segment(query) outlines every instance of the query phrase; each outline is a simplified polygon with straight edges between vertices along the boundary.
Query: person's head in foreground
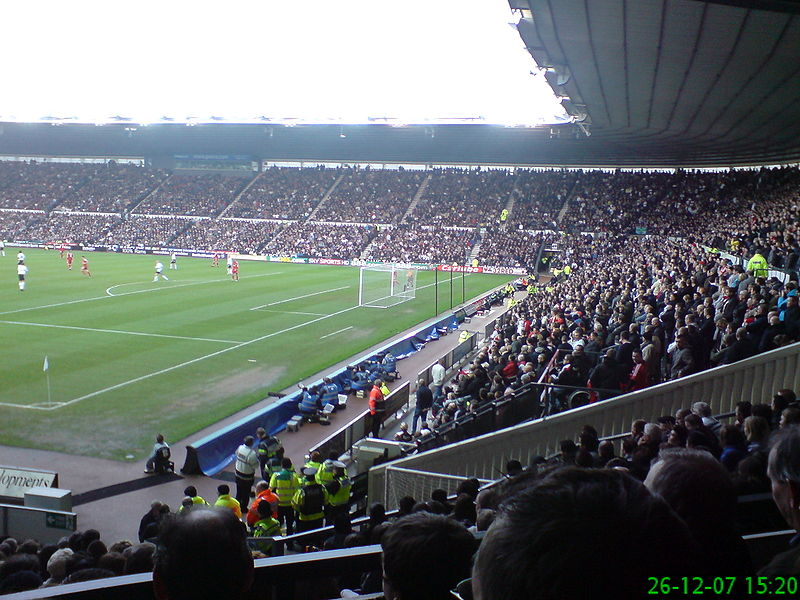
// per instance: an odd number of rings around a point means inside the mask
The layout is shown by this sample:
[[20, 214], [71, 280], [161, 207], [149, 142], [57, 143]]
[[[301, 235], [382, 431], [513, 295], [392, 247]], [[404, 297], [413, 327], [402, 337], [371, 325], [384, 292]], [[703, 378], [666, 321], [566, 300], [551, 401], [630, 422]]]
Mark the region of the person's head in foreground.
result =
[[497, 517], [484, 538], [474, 562], [472, 584], [474, 599], [480, 600], [608, 598], [621, 599], [646, 597], [648, 577], [685, 576], [699, 572], [696, 547], [685, 524], [662, 499], [650, 494], [641, 482], [618, 470], [591, 470], [568, 467], [554, 471], [508, 498], [501, 505]]

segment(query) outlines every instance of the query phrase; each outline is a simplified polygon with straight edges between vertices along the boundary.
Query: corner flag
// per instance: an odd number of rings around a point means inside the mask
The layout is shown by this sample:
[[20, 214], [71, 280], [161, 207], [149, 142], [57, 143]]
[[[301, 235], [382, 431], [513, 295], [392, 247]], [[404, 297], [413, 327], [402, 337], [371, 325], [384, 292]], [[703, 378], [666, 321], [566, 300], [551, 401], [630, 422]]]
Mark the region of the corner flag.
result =
[[47, 372], [49, 370], [49, 366], [47, 354], [44, 359], [43, 370], [45, 372]]

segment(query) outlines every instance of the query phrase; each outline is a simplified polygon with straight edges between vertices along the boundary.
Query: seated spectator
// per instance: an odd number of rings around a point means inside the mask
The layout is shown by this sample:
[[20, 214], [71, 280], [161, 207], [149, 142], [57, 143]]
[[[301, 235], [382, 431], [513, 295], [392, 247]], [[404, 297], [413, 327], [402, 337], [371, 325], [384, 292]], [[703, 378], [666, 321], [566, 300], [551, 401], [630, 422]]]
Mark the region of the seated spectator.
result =
[[472, 585], [474, 599], [479, 600], [530, 598], [593, 598], [638, 599], [646, 595], [647, 578], [658, 572], [661, 576], [705, 572], [696, 547], [687, 527], [661, 499], [650, 494], [641, 483], [616, 470], [565, 468], [557, 470], [507, 498], [500, 507], [500, 512], [484, 538], [474, 563]]
[[[707, 574], [747, 575], [752, 574], [749, 555], [740, 534], [735, 530], [736, 497], [731, 477], [720, 464], [708, 452], [683, 449], [669, 449], [662, 452], [658, 460], [650, 470], [644, 484], [652, 492], [661, 496], [686, 523], [691, 534], [698, 543], [706, 560]], [[732, 428], [736, 429], [734, 425], [726, 425]]]
[[476, 545], [475, 539], [464, 527], [453, 520], [442, 516], [421, 512], [401, 518], [390, 526], [382, 538], [384, 584], [383, 589], [386, 600], [437, 600], [448, 597], [449, 592], [461, 581], [469, 577], [470, 565]]
[[214, 600], [243, 598], [249, 591], [253, 581], [253, 560], [247, 546], [245, 526], [227, 510], [198, 507], [182, 518], [168, 518], [162, 525], [159, 535], [160, 544], [153, 571], [153, 586], [157, 600]]
[[[771, 446], [768, 462], [768, 475], [772, 484], [772, 494], [776, 505], [789, 526], [800, 533], [800, 427], [792, 426], [781, 430], [777, 434]], [[790, 542], [790, 549], [775, 556], [770, 563], [759, 571], [759, 576], [800, 576], [800, 535], [795, 535]]]

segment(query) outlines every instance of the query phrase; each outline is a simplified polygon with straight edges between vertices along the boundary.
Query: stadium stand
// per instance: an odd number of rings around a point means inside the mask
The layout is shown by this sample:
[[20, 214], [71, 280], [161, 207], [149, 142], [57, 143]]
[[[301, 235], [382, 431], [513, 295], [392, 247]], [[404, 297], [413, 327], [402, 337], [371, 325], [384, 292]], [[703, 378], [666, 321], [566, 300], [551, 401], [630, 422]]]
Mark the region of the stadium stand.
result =
[[95, 167], [88, 182], [73, 194], [66, 197], [58, 208], [68, 210], [90, 212], [112, 212], [119, 213], [142, 200], [160, 184], [167, 176], [167, 171], [125, 164], [109, 163]]
[[503, 169], [486, 170], [478, 169], [470, 170], [447, 168], [445, 169], [434, 169], [426, 190], [415, 210], [407, 218], [407, 222], [422, 225], [454, 226], [473, 227], [496, 221], [513, 195], [516, 179], [510, 171]]
[[416, 170], [379, 170], [367, 168], [346, 168], [342, 174], [342, 178], [328, 199], [320, 208], [318, 218], [329, 221], [344, 222], [390, 224], [399, 222], [410, 204], [424, 177], [424, 172]]
[[304, 220], [308, 218], [342, 172], [338, 169], [329, 169], [324, 167], [310, 168], [271, 167], [263, 172], [226, 214], [229, 217], [271, 219]]
[[231, 251], [250, 254], [256, 254], [266, 241], [274, 237], [285, 225], [279, 222], [258, 220], [260, 221], [221, 219], [214, 220], [203, 219], [194, 222], [192, 226], [181, 233], [169, 242], [176, 247], [190, 249], [201, 249]]
[[215, 216], [227, 207], [250, 180], [246, 177], [217, 174], [181, 174], [171, 175], [154, 195], [137, 206], [133, 211], [137, 214], [158, 214], [200, 216]]
[[400, 225], [395, 227], [381, 230], [377, 236], [375, 241], [369, 248], [367, 259], [388, 262], [454, 263], [465, 264], [476, 235], [474, 229], [439, 228], [429, 228]]
[[261, 251], [266, 254], [289, 256], [323, 257], [337, 259], [350, 259], [357, 258], [368, 244], [375, 231], [374, 227], [361, 225], [338, 225], [334, 223], [307, 223], [294, 223], [285, 228], [278, 237], [269, 242]]

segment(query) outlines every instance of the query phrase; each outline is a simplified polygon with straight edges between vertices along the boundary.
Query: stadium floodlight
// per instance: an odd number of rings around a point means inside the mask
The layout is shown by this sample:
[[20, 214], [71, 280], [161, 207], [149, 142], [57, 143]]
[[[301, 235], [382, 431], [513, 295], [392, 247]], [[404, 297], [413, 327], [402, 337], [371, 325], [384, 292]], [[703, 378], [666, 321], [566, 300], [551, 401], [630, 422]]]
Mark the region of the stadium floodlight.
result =
[[416, 288], [416, 279], [417, 271], [413, 269], [403, 268], [390, 264], [376, 264], [361, 267], [359, 275], [359, 293], [358, 306], [384, 309], [392, 307], [415, 298]]

